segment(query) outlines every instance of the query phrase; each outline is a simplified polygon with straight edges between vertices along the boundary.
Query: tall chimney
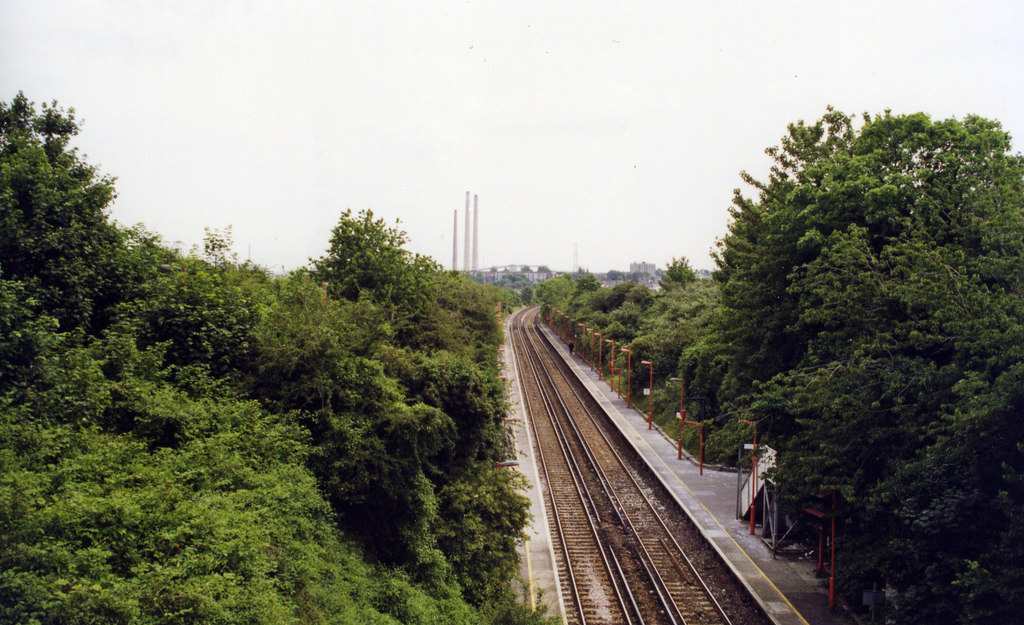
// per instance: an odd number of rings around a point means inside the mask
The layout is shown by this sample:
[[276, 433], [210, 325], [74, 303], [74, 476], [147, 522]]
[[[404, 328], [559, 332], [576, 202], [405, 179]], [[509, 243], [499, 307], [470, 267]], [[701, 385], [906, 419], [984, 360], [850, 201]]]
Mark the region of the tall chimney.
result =
[[453, 211], [454, 215], [453, 234], [453, 251], [452, 270], [458, 270], [458, 263], [457, 265], [458, 258], [457, 250], [458, 224], [458, 215], [457, 209]]
[[470, 255], [471, 249], [470, 211], [470, 192], [466, 191], [466, 198], [465, 221], [464, 263], [463, 265], [464, 271], [469, 272], [471, 269], [470, 265], [471, 259]]
[[473, 229], [472, 263], [473, 270], [479, 270], [478, 259], [478, 217], [479, 217], [477, 201], [477, 195], [474, 193], [474, 206]]

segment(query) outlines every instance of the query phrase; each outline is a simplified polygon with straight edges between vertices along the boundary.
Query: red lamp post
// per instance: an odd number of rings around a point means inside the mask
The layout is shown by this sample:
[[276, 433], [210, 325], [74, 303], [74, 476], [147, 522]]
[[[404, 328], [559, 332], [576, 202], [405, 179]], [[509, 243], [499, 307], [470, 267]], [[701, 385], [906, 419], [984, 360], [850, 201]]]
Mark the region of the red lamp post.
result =
[[648, 428], [652, 430], [653, 412], [653, 363], [650, 361], [642, 360], [640, 364], [649, 366], [649, 385], [647, 389], [649, 400]]
[[[631, 349], [625, 348], [620, 348], [620, 353], [624, 352], [627, 353], [627, 408], [631, 408], [631, 388], [630, 384], [631, 366]], [[621, 397], [621, 391], [620, 394]]]
[[601, 339], [602, 333], [595, 332], [594, 334], [597, 339], [598, 347], [598, 363], [597, 368], [599, 380], [603, 379], [602, 378], [602, 370], [603, 362], [602, 364], [603, 343]]
[[686, 420], [685, 399], [685, 381], [681, 378], [670, 378], [670, 381], [680, 382], [681, 390], [680, 394], [679, 423], [677, 458], [681, 460], [682, 444], [682, 429], [684, 425], [692, 425], [699, 427], [699, 475], [703, 475], [704, 440], [703, 431], [703, 423]]
[[752, 465], [751, 478], [751, 496], [750, 519], [750, 533], [752, 536], [755, 532], [755, 527], [756, 507], [755, 503], [756, 489], [756, 470], [757, 458], [756, 454], [757, 436], [757, 422], [748, 420], [739, 420], [743, 423], [753, 425]]
[[830, 558], [831, 560], [829, 586], [829, 598], [828, 603], [830, 610], [834, 610], [836, 601], [835, 586], [836, 562], [836, 515], [835, 510], [836, 494], [833, 490], [832, 495], [831, 541]]
[[610, 339], [606, 339], [606, 343], [611, 343], [611, 348], [609, 360], [610, 371], [609, 372], [609, 384], [610, 390], [614, 390], [612, 380], [614, 373], [614, 340]]

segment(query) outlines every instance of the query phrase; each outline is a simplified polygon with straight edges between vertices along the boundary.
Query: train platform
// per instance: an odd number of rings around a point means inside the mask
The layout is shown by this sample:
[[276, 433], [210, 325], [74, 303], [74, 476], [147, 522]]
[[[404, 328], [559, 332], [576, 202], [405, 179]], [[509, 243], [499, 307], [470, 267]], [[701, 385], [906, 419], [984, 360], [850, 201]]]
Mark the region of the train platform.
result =
[[515, 374], [516, 362], [508, 326], [506, 324], [505, 358], [505, 374], [508, 381], [512, 413], [505, 425], [514, 435], [517, 465], [513, 468], [526, 475], [528, 485], [526, 494], [530, 501], [531, 523], [526, 529], [527, 540], [520, 548], [520, 575], [522, 582], [520, 593], [521, 599], [535, 610], [545, 605], [548, 615], [560, 614], [564, 620], [565, 609], [563, 605], [550, 530], [540, 487], [539, 469], [536, 463], [531, 429], [528, 427], [521, 386]]
[[[829, 610], [827, 581], [815, 576], [816, 560], [794, 560], [775, 556], [759, 535], [750, 535], [749, 522], [736, 518], [737, 476], [734, 471], [715, 470], [705, 464], [702, 476], [696, 462], [689, 458], [678, 459], [676, 441], [666, 435], [656, 426], [648, 430], [647, 415], [626, 406], [626, 397], [620, 397], [585, 363], [570, 354], [568, 348], [547, 327], [541, 326], [579, 379], [606, 411], [620, 430], [702, 532], [706, 538], [772, 621], [779, 625], [850, 625], [855, 621], [841, 610]], [[537, 527], [531, 529], [530, 547], [533, 575], [549, 564], [539, 562], [547, 523], [542, 501], [535, 501], [534, 520]], [[517, 437], [522, 468], [532, 485], [538, 483], [536, 476], [527, 472], [533, 467], [532, 448], [528, 429], [523, 428], [524, 437]], [[556, 607], [551, 593], [558, 595], [557, 573], [548, 574], [554, 586], [543, 593], [549, 606]], [[548, 536], [547, 547], [553, 569], [553, 554]], [[539, 492], [530, 493], [531, 500], [539, 499]]]

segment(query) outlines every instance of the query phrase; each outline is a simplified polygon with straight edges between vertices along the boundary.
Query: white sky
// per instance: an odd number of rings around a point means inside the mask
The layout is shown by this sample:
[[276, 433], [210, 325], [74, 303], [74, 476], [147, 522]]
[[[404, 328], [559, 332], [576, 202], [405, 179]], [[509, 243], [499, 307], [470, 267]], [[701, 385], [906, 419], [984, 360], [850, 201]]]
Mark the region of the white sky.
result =
[[480, 265], [546, 264], [557, 270], [571, 270], [576, 245], [580, 264], [594, 272], [627, 268], [632, 260], [664, 265], [674, 257], [687, 256], [697, 268], [713, 268], [710, 251], [726, 230], [730, 200], [742, 169], [764, 179], [769, 165], [763, 149], [778, 143], [788, 122], [819, 119], [828, 104], [848, 113], [925, 112], [937, 120], [974, 113], [1000, 120], [1021, 146], [1024, 128], [1024, 3], [1011, 0], [950, 2], [846, 1], [623, 2], [518, 0], [507, 2], [357, 1], [323, 2], [0, 0], [0, 98], [9, 103], [18, 90], [37, 103], [56, 99], [86, 122], [77, 144], [103, 172], [119, 178], [111, 216], [124, 226], [141, 222], [185, 250], [203, 239], [204, 227], [232, 227], [237, 253], [271, 269], [294, 268], [322, 255], [342, 210], [367, 208], [409, 233], [409, 248], [451, 266], [453, 210], [459, 209], [459, 261], [462, 265], [465, 191], [480, 196]]

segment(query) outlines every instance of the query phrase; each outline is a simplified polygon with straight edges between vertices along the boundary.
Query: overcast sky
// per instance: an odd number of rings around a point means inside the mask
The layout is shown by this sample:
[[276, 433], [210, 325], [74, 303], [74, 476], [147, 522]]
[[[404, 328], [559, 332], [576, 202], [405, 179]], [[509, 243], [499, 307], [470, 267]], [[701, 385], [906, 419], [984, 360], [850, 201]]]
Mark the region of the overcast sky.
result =
[[579, 264], [597, 273], [645, 260], [661, 266], [683, 255], [697, 268], [713, 268], [710, 252], [727, 230], [729, 202], [744, 170], [764, 179], [769, 165], [764, 149], [778, 143], [790, 121], [819, 119], [829, 104], [850, 114], [924, 111], [937, 119], [977, 114], [1002, 121], [1020, 151], [1024, 134], [1024, 2], [768, 1], [745, 2], [463, 1], [112, 1], [0, 0], [0, 97], [8, 103], [19, 90], [36, 103], [56, 99], [85, 121], [77, 145], [100, 170], [119, 179], [111, 216], [124, 226], [140, 222], [186, 250], [203, 239], [204, 229], [232, 226], [236, 253], [274, 270], [297, 267], [323, 255], [342, 210], [366, 208], [409, 233], [409, 248], [451, 267], [453, 211], [459, 209], [459, 265], [466, 190], [480, 196], [480, 265], [541, 264], [569, 271], [577, 249]]

